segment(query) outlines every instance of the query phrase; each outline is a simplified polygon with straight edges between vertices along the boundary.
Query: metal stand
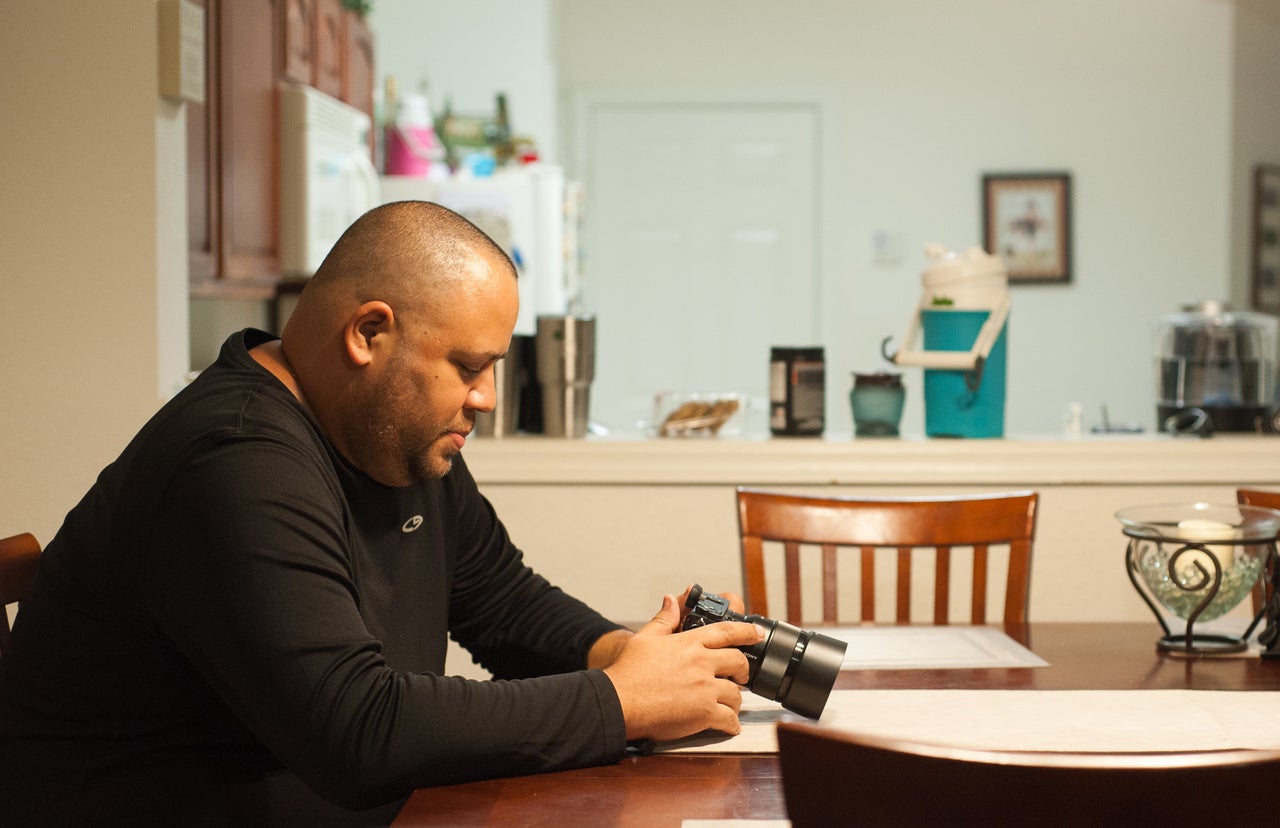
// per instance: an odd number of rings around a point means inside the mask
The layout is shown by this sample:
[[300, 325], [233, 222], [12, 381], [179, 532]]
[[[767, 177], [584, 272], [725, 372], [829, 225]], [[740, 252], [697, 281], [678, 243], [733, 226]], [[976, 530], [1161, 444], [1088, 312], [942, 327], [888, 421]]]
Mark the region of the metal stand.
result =
[[[1141, 543], [1153, 543], [1159, 551], [1165, 542], [1126, 533], [1130, 538], [1126, 551], [1126, 566], [1130, 580], [1143, 600], [1152, 611], [1165, 634], [1157, 642], [1157, 650], [1173, 655], [1190, 656], [1237, 653], [1246, 650], [1249, 638], [1263, 617], [1269, 618], [1263, 637], [1271, 636], [1267, 656], [1280, 658], [1280, 602], [1274, 584], [1280, 567], [1275, 538], [1251, 542], [1236, 540], [1218, 542], [1168, 541], [1179, 546], [1168, 559], [1167, 566], [1171, 582], [1179, 589], [1189, 592], [1207, 589], [1203, 597], [1188, 615], [1184, 632], [1172, 632], [1158, 604], [1144, 587], [1140, 568]], [[1218, 594], [1224, 572], [1218, 557], [1208, 549], [1213, 545], [1234, 547], [1245, 546], [1261, 547], [1258, 553], [1263, 559], [1263, 567], [1258, 579], [1273, 586], [1267, 590], [1269, 599], [1241, 635], [1198, 633], [1194, 631], [1195, 623]], [[1196, 582], [1184, 584], [1176, 577], [1178, 559], [1192, 551], [1203, 553], [1190, 561], [1200, 576]], [[1206, 557], [1213, 565], [1212, 572], [1200, 561]]]

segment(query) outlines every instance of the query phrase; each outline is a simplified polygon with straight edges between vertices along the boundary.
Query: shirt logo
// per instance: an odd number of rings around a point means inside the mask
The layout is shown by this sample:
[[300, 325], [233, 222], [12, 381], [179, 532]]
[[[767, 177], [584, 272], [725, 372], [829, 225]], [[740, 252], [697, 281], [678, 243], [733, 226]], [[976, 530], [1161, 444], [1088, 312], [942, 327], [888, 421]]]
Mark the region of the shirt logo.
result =
[[404, 533], [411, 533], [420, 528], [424, 521], [424, 518], [420, 515], [415, 515], [410, 518], [402, 525], [401, 530]]

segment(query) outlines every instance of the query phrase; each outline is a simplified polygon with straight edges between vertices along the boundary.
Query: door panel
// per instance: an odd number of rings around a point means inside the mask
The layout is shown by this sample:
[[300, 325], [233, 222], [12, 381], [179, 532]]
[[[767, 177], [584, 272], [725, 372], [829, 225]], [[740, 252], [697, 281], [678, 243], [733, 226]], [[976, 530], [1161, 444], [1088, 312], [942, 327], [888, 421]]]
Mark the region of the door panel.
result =
[[588, 108], [584, 283], [583, 308], [597, 315], [597, 367], [591, 402], [592, 420], [624, 432], [651, 418], [656, 392], [743, 392], [764, 403], [770, 345], [820, 345], [817, 251], [819, 110], [813, 105], [727, 105], [599, 104]]

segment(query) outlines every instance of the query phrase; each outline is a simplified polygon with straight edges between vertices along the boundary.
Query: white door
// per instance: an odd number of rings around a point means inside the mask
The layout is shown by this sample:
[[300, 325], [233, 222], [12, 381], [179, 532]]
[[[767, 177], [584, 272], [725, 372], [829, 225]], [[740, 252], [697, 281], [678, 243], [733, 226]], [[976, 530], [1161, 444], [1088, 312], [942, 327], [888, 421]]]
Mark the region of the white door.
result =
[[[624, 433], [652, 419], [655, 394], [663, 390], [684, 393], [740, 392], [762, 406], [766, 398], [770, 346], [820, 345], [819, 280], [817, 263], [819, 114], [815, 105], [599, 103], [585, 111], [586, 209], [583, 236], [583, 308], [597, 316], [597, 365], [591, 396], [591, 421]], [[758, 408], [754, 420], [766, 422]]]

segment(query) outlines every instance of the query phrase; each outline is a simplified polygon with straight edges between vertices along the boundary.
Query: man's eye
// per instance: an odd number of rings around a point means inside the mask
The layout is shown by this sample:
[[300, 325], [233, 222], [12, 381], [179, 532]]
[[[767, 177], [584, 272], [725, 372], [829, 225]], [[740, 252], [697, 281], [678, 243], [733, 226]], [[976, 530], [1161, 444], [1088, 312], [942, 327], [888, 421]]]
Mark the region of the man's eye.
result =
[[470, 379], [477, 377], [484, 372], [484, 366], [477, 367], [473, 367], [462, 363], [458, 363], [458, 369], [463, 376]]

